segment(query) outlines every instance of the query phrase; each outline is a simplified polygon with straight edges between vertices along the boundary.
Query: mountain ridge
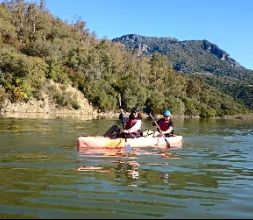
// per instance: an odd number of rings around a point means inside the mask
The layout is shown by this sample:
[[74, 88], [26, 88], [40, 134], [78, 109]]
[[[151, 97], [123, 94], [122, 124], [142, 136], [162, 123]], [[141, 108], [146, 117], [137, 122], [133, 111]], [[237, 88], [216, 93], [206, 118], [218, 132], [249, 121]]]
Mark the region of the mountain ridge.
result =
[[253, 82], [253, 70], [248, 69], [239, 64], [236, 60], [230, 57], [230, 55], [215, 44], [205, 39], [203, 40], [188, 40], [180, 41], [175, 38], [167, 37], [148, 37], [140, 35], [134, 34], [129, 34], [116, 38], [112, 39], [113, 42], [118, 42], [124, 44], [127, 48], [132, 49], [137, 51], [139, 55], [150, 56], [155, 52], [158, 52], [169, 57], [171, 63], [174, 70], [185, 73], [193, 73], [210, 74], [222, 76], [227, 76], [239, 79], [248, 81]]

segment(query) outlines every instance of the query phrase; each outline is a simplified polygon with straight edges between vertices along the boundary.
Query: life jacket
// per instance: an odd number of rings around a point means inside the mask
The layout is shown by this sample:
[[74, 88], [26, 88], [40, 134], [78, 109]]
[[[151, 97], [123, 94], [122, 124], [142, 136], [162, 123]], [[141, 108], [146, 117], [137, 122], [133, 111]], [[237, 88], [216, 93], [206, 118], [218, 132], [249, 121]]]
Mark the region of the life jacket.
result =
[[132, 127], [137, 123], [137, 119], [129, 119], [126, 124], [125, 127], [125, 129], [130, 129]]
[[161, 130], [162, 131], [164, 131], [169, 130], [167, 129], [171, 126], [173, 126], [173, 122], [170, 120], [171, 121], [167, 121], [163, 118], [161, 119], [156, 123], [159, 125], [159, 126]]
[[[133, 138], [142, 136], [143, 134], [141, 130], [138, 130], [136, 131], [126, 135], [127, 138]], [[125, 129], [129, 129], [131, 128], [137, 123], [138, 119], [129, 119], [126, 124], [125, 127]]]

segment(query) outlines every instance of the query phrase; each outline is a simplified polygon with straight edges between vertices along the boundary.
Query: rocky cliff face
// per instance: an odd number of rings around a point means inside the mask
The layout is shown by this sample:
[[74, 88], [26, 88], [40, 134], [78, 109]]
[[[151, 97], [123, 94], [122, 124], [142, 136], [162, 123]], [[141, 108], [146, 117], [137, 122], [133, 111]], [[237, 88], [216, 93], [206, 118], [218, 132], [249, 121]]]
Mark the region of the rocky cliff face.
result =
[[[72, 98], [76, 100], [79, 106], [78, 110], [68, 107], [60, 107], [51, 99], [49, 94], [43, 92], [41, 99], [39, 100], [32, 99], [27, 102], [23, 102], [11, 103], [11, 101], [6, 99], [1, 106], [0, 112], [0, 116], [6, 117], [29, 118], [68, 118], [66, 117], [85, 119], [91, 119], [99, 117], [100, 114], [88, 103], [87, 99], [85, 99], [83, 94], [79, 91], [71, 86], [72, 85], [67, 85], [66, 90], [65, 88], [64, 93], [68, 93], [69, 98], [72, 99]], [[51, 81], [52, 86], [56, 87], [60, 87], [60, 85], [55, 83]]]
[[212, 54], [218, 58], [219, 59], [226, 62], [230, 65], [234, 67], [241, 67], [239, 63], [237, 63], [234, 59], [230, 58], [229, 54], [222, 50], [216, 45], [209, 42], [203, 39], [201, 47], [206, 51]]

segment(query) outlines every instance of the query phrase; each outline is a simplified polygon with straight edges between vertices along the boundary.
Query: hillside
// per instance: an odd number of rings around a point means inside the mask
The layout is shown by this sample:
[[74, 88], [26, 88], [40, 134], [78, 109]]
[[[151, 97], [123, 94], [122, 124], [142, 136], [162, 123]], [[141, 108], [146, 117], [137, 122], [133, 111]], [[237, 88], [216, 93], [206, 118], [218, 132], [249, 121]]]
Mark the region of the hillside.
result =
[[155, 37], [146, 37], [134, 34], [130, 34], [111, 40], [114, 42], [119, 42], [125, 45], [131, 49], [137, 50], [140, 55], [146, 55], [151, 56], [153, 53], [158, 52], [164, 55], [168, 56], [173, 68], [177, 71], [188, 73], [197, 73], [208, 74], [210, 73], [215, 75], [226, 76], [232, 77], [253, 82], [253, 71], [247, 69], [243, 67], [237, 62], [229, 56], [229, 54], [224, 51], [214, 44], [206, 40], [196, 40], [180, 41], [176, 39], [163, 37], [159, 38]]
[[123, 44], [128, 48], [137, 51], [138, 54], [144, 56], [150, 56], [155, 53], [158, 52], [168, 57], [169, 63], [175, 71], [187, 74], [196, 74], [202, 76], [205, 81], [210, 85], [242, 102], [249, 108], [253, 109], [252, 103], [253, 95], [253, 89], [251, 86], [253, 83], [253, 71], [242, 67], [240, 64], [230, 57], [228, 53], [221, 49], [216, 45], [206, 40], [194, 40], [182, 41], [172, 38], [143, 37], [139, 35], [132, 34], [113, 39], [113, 42], [119, 42]]
[[118, 96], [121, 95], [123, 107], [128, 110], [137, 105], [143, 109], [148, 101], [157, 114], [165, 108], [169, 108], [174, 115], [194, 116], [205, 118], [248, 113], [249, 109], [247, 105], [235, 99], [230, 95], [220, 91], [210, 84], [208, 84], [198, 75], [193, 76], [188, 73], [179, 73], [172, 69], [169, 63], [168, 57], [155, 52], [149, 56], [140, 56], [138, 52], [126, 49], [122, 44], [105, 39], [100, 40], [86, 28], [86, 23], [78, 18], [72, 25], [66, 23], [35, 3], [26, 3], [21, 0], [5, 1], [0, 6], [0, 114], [4, 114], [12, 109], [27, 111], [32, 108], [36, 112], [40, 111], [61, 112], [71, 111], [74, 113], [91, 114], [95, 113], [99, 115], [118, 111], [119, 105]]

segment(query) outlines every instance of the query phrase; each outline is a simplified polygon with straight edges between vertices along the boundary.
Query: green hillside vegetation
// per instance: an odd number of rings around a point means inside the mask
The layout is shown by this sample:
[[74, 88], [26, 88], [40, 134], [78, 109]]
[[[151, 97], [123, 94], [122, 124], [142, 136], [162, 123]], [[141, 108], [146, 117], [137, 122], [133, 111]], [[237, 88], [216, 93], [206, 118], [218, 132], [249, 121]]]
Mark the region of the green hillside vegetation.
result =
[[197, 74], [203, 78], [205, 82], [219, 90], [233, 97], [237, 101], [239, 101], [247, 107], [253, 110], [252, 102], [253, 92], [253, 87], [248, 86], [253, 84], [253, 71], [243, 67], [233, 59], [224, 51], [216, 45], [211, 43], [206, 40], [196, 40], [180, 41], [176, 39], [167, 37], [160, 38], [156, 37], [146, 37], [133, 34], [127, 35], [112, 40], [114, 42], [119, 42], [125, 45], [129, 48], [135, 50], [140, 54], [147, 56], [152, 56], [152, 54], [158, 52], [168, 57], [171, 66], [178, 72], [189, 74]]
[[46, 92], [59, 107], [80, 108], [77, 100], [70, 99], [67, 95], [50, 86], [49, 80], [62, 84], [62, 88], [69, 83], [74, 87], [81, 91], [94, 107], [103, 112], [114, 111], [118, 110], [118, 94], [121, 94], [124, 107], [127, 111], [134, 106], [144, 107], [147, 100], [151, 100], [152, 107], [157, 114], [167, 106], [175, 114], [191, 116], [199, 116], [205, 118], [249, 112], [244, 104], [236, 102], [230, 95], [221, 92], [209, 85], [199, 76], [194, 76], [187, 74], [179, 74], [169, 65], [170, 61], [167, 56], [155, 53], [148, 57], [141, 56], [136, 52], [127, 49], [121, 44], [104, 39], [99, 41], [95, 35], [88, 30], [84, 21], [78, 19], [72, 24], [68, 24], [60, 19], [55, 17], [39, 5], [27, 3], [21, 0], [4, 1], [0, 6], [0, 111], [5, 98], [14, 102], [27, 102], [32, 99], [42, 100], [42, 94]]
[[227, 76], [236, 78], [242, 80], [253, 82], [253, 71], [247, 69], [243, 67], [233, 59], [226, 52], [221, 49], [216, 45], [206, 40], [192, 40], [180, 41], [176, 39], [167, 37], [148, 37], [132, 34], [126, 35], [119, 38], [113, 39], [113, 42], [119, 42], [127, 46], [128, 48], [136, 50], [141, 54], [149, 56], [156, 52], [158, 52], [168, 57], [174, 69], [180, 72], [189, 73], [209, 73], [220, 76]]
[[245, 105], [248, 109], [253, 109], [253, 84], [249, 84], [248, 82], [229, 77], [219, 77], [212, 75], [206, 75], [208, 76], [204, 76], [206, 82], [211, 85], [223, 92], [230, 95], [238, 102]]

